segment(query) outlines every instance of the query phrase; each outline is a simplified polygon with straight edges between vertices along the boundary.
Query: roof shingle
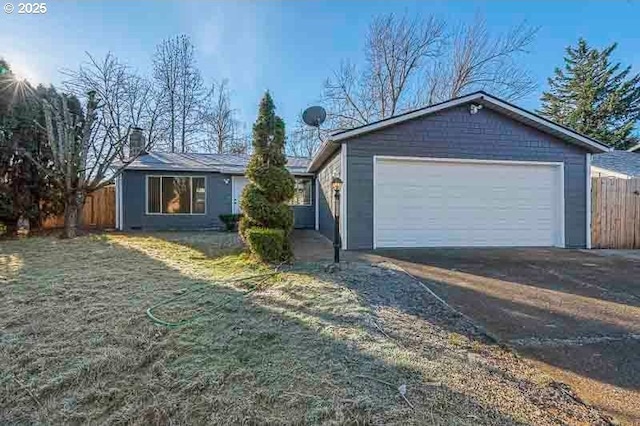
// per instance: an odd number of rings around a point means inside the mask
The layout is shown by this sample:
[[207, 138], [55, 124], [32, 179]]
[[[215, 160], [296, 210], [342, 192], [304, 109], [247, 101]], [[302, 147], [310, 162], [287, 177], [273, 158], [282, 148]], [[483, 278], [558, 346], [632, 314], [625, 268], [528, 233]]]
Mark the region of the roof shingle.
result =
[[593, 155], [592, 160], [592, 166], [604, 169], [634, 177], [640, 177], [640, 153], [636, 152], [620, 151], [613, 151], [611, 152]]
[[[201, 171], [220, 172], [234, 174], [244, 174], [250, 158], [248, 155], [216, 154], [188, 153], [168, 153], [153, 152], [139, 156], [125, 168], [132, 170], [187, 171]], [[305, 174], [310, 161], [310, 159], [298, 157], [287, 157], [287, 167], [290, 172], [294, 174]]]

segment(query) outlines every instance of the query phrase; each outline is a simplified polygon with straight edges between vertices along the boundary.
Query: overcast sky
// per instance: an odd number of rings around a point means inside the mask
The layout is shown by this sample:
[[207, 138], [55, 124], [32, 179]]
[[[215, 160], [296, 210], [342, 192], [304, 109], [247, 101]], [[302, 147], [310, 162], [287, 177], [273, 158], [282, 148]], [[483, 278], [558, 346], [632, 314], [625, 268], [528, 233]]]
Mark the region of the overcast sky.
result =
[[540, 94], [546, 85], [546, 79], [561, 62], [564, 49], [582, 36], [594, 45], [601, 46], [616, 41], [620, 44], [615, 58], [640, 70], [640, 5], [639, 1], [565, 2], [428, 2], [368, 2], [238, 1], [234, 2], [106, 1], [58, 1], [47, 1], [47, 14], [35, 16], [1, 13], [0, 18], [0, 55], [9, 61], [16, 72], [37, 83], [60, 83], [60, 68], [75, 68], [84, 60], [85, 50], [99, 57], [110, 51], [143, 74], [149, 74], [154, 47], [164, 38], [180, 34], [190, 34], [196, 47], [199, 65], [206, 81], [228, 79], [232, 90], [232, 101], [242, 120], [250, 124], [254, 121], [258, 102], [264, 90], [271, 89], [280, 115], [291, 125], [300, 111], [318, 100], [324, 79], [345, 59], [362, 61], [362, 46], [368, 23], [377, 14], [388, 12], [434, 14], [452, 23], [471, 21], [478, 12], [485, 17], [490, 29], [501, 32], [525, 20], [540, 29], [530, 53], [524, 60], [539, 83], [539, 91], [516, 103], [527, 108], [538, 108]]

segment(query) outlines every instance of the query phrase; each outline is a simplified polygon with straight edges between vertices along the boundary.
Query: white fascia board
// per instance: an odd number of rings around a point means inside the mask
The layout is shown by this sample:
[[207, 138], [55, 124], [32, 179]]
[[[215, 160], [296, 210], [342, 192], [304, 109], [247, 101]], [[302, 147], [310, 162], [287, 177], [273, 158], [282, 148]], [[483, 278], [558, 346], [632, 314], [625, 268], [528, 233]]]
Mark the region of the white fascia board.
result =
[[410, 120], [431, 114], [467, 103], [475, 101], [484, 103], [497, 109], [508, 111], [523, 121], [527, 121], [558, 135], [562, 135], [576, 144], [591, 148], [599, 152], [609, 152], [613, 149], [563, 126], [554, 123], [527, 111], [496, 98], [483, 92], [479, 92], [411, 112], [333, 135], [323, 143], [308, 168], [309, 171], [313, 170], [326, 155], [326, 151], [345, 140]]
[[340, 133], [331, 137], [330, 142], [337, 142], [387, 127], [420, 117], [426, 115], [457, 106], [480, 98], [479, 94], [472, 94], [446, 102], [412, 112], [404, 114], [358, 128]]
[[617, 172], [604, 168], [596, 166], [591, 165], [590, 168], [590, 172], [603, 173], [610, 175], [609, 177], [612, 177], [624, 179], [630, 179], [633, 177], [623, 173]]
[[592, 159], [592, 154], [588, 153], [586, 155], [586, 216], [587, 214], [586, 220], [587, 224], [586, 228], [586, 248], [591, 250], [592, 246], [592, 241], [591, 237], [592, 231], [592, 183], [591, 173], [592, 169], [591, 163]]

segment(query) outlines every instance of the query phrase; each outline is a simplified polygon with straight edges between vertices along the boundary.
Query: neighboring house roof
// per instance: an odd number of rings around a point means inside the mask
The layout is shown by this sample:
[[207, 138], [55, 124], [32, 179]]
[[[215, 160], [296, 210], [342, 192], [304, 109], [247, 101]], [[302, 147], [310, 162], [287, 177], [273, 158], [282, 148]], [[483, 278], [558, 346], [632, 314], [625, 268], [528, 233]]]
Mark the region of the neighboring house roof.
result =
[[614, 151], [606, 153], [600, 154], [592, 156], [591, 166], [625, 175], [629, 177], [640, 177], [640, 153], [624, 151]]
[[[214, 154], [190, 153], [171, 153], [151, 152], [140, 156], [126, 166], [127, 170], [172, 171], [197, 171], [218, 172], [232, 174], [244, 174], [250, 158], [248, 155]], [[296, 157], [287, 157], [287, 168], [293, 174], [305, 174], [311, 159]]]
[[640, 143], [639, 143], [634, 146], [628, 149], [627, 151], [632, 152], [636, 152], [636, 151], [640, 152]]
[[576, 144], [593, 153], [608, 152], [610, 148], [597, 140], [581, 134], [569, 128], [553, 122], [545, 118], [481, 91], [447, 101], [411, 111], [361, 126], [332, 134], [322, 145], [310, 163], [308, 169], [311, 173], [316, 170], [337, 150], [339, 145], [348, 139], [394, 125], [461, 105], [473, 102], [502, 113], [516, 120], [550, 134], [570, 143]]

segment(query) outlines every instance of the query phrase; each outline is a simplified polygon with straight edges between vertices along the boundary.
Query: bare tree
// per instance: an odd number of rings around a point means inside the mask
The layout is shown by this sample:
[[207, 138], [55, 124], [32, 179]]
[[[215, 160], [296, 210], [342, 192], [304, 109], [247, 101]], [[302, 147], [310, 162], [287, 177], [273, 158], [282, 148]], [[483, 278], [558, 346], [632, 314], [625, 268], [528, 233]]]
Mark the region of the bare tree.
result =
[[230, 154], [239, 155], [246, 155], [250, 154], [251, 150], [251, 136], [246, 133], [236, 133], [233, 139], [229, 141], [228, 145], [226, 147], [226, 153]]
[[[122, 143], [126, 144], [131, 128], [136, 127], [144, 129], [147, 136], [149, 148], [165, 135], [162, 120], [164, 105], [162, 99], [148, 80], [134, 74], [130, 68], [118, 60], [112, 53], [108, 53], [101, 61], [87, 53], [88, 60], [80, 66], [78, 70], [63, 70], [66, 79], [63, 84], [67, 91], [80, 99], [84, 98], [88, 92], [94, 92], [100, 104], [97, 110], [99, 117], [95, 131], [99, 136], [107, 140], [111, 146], [116, 146]], [[95, 156], [100, 158], [100, 153], [96, 152]]]
[[154, 77], [159, 91], [162, 95], [163, 100], [166, 106], [169, 150], [174, 153], [176, 149], [176, 135], [179, 99], [178, 98], [179, 64], [175, 52], [174, 40], [168, 38], [158, 45], [153, 59]]
[[286, 144], [287, 153], [292, 156], [310, 158], [313, 156], [322, 143], [322, 142], [327, 135], [325, 130], [309, 126], [302, 121], [302, 113], [300, 113], [293, 129], [288, 136]]
[[195, 49], [189, 37], [185, 35], [181, 35], [174, 38], [167, 39], [157, 46], [154, 58], [154, 76], [166, 107], [169, 145], [171, 152], [186, 152], [195, 141], [197, 133], [201, 130], [202, 104], [206, 95], [205, 87], [195, 59]]
[[[111, 54], [107, 54], [103, 61], [98, 61], [88, 54], [89, 60], [76, 71], [65, 71], [68, 80], [63, 84], [72, 95], [57, 95], [51, 99], [42, 99], [48, 147], [52, 150], [53, 162], [44, 164], [26, 152], [25, 153], [60, 189], [64, 195], [65, 214], [64, 235], [69, 238], [75, 237], [81, 208], [87, 195], [108, 184], [115, 177], [119, 175], [138, 153], [126, 153], [131, 128], [139, 126], [146, 128], [149, 135], [146, 150], [160, 132], [157, 126], [161, 109], [152, 98], [149, 83], [134, 75]], [[84, 98], [84, 111], [79, 100]]]
[[135, 157], [124, 157], [129, 131], [119, 136], [116, 127], [105, 126], [105, 122], [111, 120], [95, 90], [87, 94], [84, 112], [77, 98], [61, 94], [52, 100], [42, 100], [48, 146], [51, 150], [52, 158], [51, 162], [43, 163], [28, 152], [24, 151], [25, 156], [35, 163], [62, 192], [64, 207], [64, 237], [69, 238], [75, 237], [81, 209], [88, 194], [110, 183], [110, 179], [118, 176]]
[[461, 26], [453, 35], [453, 47], [446, 57], [435, 63], [428, 78], [430, 85], [426, 104], [457, 97], [475, 90], [486, 90], [508, 99], [518, 99], [530, 93], [535, 89], [535, 85], [526, 68], [518, 65], [515, 61], [515, 56], [527, 52], [527, 47], [533, 42], [537, 29], [530, 27], [523, 23], [509, 30], [506, 34], [492, 35], [488, 30], [484, 19], [477, 17], [473, 23]]
[[334, 76], [326, 81], [324, 98], [328, 103], [331, 128], [348, 128], [365, 124], [373, 120], [394, 115], [399, 111], [415, 105], [415, 77], [426, 64], [429, 59], [439, 57], [445, 39], [443, 22], [433, 17], [408, 19], [406, 15], [401, 17], [391, 14], [375, 18], [369, 27], [365, 47], [365, 67], [360, 71], [352, 63], [344, 62]]
[[490, 90], [509, 99], [514, 99], [530, 93], [535, 87], [525, 69], [516, 64], [515, 57], [524, 52], [531, 43], [537, 30], [521, 24], [505, 34], [494, 36], [487, 29], [483, 19], [477, 19], [473, 24], [462, 27], [451, 35], [444, 22], [432, 16], [410, 18], [390, 14], [376, 18], [369, 27], [364, 48], [365, 61], [361, 69], [349, 62], [343, 62], [340, 67], [324, 84], [323, 102], [327, 105], [329, 118], [328, 126], [334, 130], [350, 128], [395, 115], [405, 110], [458, 96], [473, 90]]
[[126, 86], [127, 98], [128, 119], [132, 127], [137, 127], [143, 129], [147, 138], [147, 144], [149, 148], [153, 148], [166, 139], [167, 133], [166, 122], [162, 119], [165, 115], [166, 111], [166, 105], [163, 97], [156, 86], [150, 81], [144, 78], [132, 75], [129, 78]]
[[206, 134], [206, 139], [204, 143], [205, 149], [210, 152], [223, 153], [228, 152], [236, 139], [237, 135], [238, 122], [235, 117], [235, 110], [231, 107], [231, 103], [227, 80], [223, 80], [221, 83], [213, 85], [209, 93], [207, 105], [204, 114], [203, 122]]

